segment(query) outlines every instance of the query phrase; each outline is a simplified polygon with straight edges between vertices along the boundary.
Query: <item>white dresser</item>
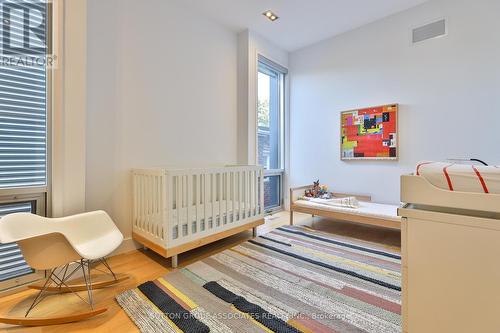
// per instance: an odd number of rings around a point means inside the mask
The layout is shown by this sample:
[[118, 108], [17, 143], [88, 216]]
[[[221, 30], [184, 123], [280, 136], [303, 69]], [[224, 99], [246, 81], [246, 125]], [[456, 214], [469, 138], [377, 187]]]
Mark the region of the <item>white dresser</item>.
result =
[[401, 180], [402, 189], [401, 193], [402, 201], [407, 203], [404, 208], [399, 209], [399, 214], [402, 218], [403, 304], [403, 332], [412, 333], [468, 333], [472, 332], [489, 333], [500, 332], [500, 195], [445, 191], [435, 187], [419, 176], [403, 176]]

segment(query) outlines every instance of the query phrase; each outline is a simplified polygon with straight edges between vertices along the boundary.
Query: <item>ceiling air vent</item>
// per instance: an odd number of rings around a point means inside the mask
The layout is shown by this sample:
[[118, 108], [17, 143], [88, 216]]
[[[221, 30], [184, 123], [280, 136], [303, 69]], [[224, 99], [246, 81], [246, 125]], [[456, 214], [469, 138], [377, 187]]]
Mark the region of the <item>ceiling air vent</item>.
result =
[[430, 39], [446, 35], [446, 21], [447, 20], [443, 19], [417, 28], [412, 30], [412, 43], [418, 43]]

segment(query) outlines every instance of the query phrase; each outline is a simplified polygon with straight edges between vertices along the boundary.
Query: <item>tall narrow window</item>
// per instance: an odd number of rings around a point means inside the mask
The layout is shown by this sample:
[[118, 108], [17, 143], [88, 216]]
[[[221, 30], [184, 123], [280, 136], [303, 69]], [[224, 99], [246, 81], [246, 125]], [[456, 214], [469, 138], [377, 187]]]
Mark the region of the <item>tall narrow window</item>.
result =
[[282, 209], [283, 203], [284, 152], [284, 86], [286, 69], [278, 65], [263, 57], [259, 57], [258, 74], [257, 87], [258, 85], [257, 112], [258, 124], [257, 129], [258, 151], [258, 163], [265, 168], [264, 187], [264, 204], [266, 212], [270, 212]]
[[[48, 70], [45, 62], [48, 42], [49, 21], [47, 2], [38, 0], [0, 0], [0, 10], [1, 16], [0, 27], [2, 63], [0, 65], [0, 218], [5, 215], [18, 212], [29, 212], [45, 215], [48, 188], [47, 169], [48, 156], [47, 151], [47, 122], [48, 108], [47, 104]], [[41, 274], [33, 271], [24, 260], [17, 244], [0, 244], [0, 290], [31, 281]]]

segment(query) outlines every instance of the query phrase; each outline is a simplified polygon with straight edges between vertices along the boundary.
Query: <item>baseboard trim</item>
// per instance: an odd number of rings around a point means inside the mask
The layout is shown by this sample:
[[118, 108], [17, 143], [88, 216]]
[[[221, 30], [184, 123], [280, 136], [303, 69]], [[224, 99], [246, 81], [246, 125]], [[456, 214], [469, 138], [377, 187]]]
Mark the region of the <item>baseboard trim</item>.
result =
[[110, 257], [129, 252], [136, 250], [142, 247], [143, 246], [139, 243], [135, 241], [130, 237], [125, 239], [124, 239], [122, 243], [116, 250], [112, 252], [109, 256]]

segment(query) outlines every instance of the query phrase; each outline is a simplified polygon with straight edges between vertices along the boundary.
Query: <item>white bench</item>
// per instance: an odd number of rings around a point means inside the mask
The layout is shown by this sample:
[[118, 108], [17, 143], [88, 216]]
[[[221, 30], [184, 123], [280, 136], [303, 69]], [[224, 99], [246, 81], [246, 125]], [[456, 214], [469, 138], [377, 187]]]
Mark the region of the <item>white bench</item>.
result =
[[293, 212], [299, 212], [332, 219], [371, 225], [387, 228], [401, 230], [401, 219], [397, 214], [397, 210], [400, 206], [394, 205], [383, 204], [377, 203], [371, 203], [371, 196], [336, 193], [333, 194], [337, 197], [346, 197], [351, 196], [356, 197], [360, 203], [360, 208], [337, 207], [299, 199], [304, 195], [304, 191], [312, 187], [312, 185], [290, 189], [290, 224], [293, 225]]

